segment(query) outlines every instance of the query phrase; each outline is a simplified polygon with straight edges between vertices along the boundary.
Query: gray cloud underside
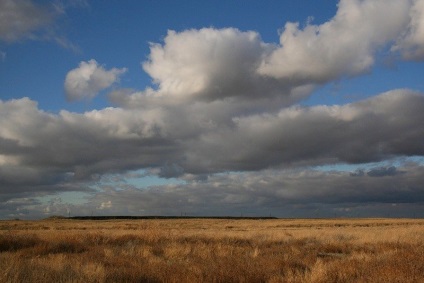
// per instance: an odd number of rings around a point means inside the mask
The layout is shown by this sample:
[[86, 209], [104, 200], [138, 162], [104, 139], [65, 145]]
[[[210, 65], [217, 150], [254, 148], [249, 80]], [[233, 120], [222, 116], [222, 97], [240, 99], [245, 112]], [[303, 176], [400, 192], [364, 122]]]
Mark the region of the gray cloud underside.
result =
[[[378, 161], [393, 157], [423, 155], [424, 129], [421, 122], [424, 118], [424, 95], [407, 90], [396, 90], [366, 100], [340, 106], [290, 107], [273, 114], [260, 114], [228, 118], [222, 118], [221, 110], [208, 103], [195, 106], [161, 108], [146, 110], [111, 108], [79, 114], [64, 111], [56, 115], [39, 110], [35, 102], [25, 98], [0, 103], [0, 171], [0, 191], [9, 191], [9, 184], [15, 184], [14, 190], [25, 189], [28, 184], [46, 185], [50, 183], [91, 180], [105, 173], [122, 172], [133, 169], [165, 168], [161, 176], [173, 175], [172, 165], [182, 174], [206, 174], [230, 171], [245, 171], [297, 166], [343, 163], [358, 163]], [[223, 120], [213, 121], [215, 115]]]
[[404, 90], [399, 90], [386, 93], [367, 100], [342, 106], [319, 106], [306, 108], [298, 107], [285, 108], [276, 114], [267, 114], [236, 118], [232, 126], [203, 134], [200, 143], [192, 142], [187, 157], [190, 163], [197, 164], [198, 170], [224, 167], [230, 170], [258, 170], [269, 166], [290, 165], [308, 165], [343, 162], [350, 163], [361, 163], [382, 160], [391, 156], [408, 155], [422, 155], [424, 151], [421, 139], [424, 133], [423, 128], [418, 119], [423, 118], [423, 111], [424, 107], [422, 95]]

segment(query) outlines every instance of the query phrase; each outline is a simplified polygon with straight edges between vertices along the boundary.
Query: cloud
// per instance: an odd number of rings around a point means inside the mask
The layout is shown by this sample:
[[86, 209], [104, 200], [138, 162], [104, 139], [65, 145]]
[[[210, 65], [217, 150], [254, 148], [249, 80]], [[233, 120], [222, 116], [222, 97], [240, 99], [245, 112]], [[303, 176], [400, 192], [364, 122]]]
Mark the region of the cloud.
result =
[[148, 109], [134, 109], [108, 108], [79, 114], [63, 111], [58, 114], [47, 113], [38, 109], [36, 103], [28, 99], [13, 100], [0, 103], [0, 160], [3, 164], [0, 173], [0, 190], [9, 191], [11, 183], [21, 183], [20, 187], [13, 190], [25, 192], [32, 183], [67, 190], [67, 186], [60, 188], [59, 184], [72, 184], [95, 181], [104, 174], [130, 170], [155, 168], [160, 169], [160, 176], [173, 177], [183, 174], [209, 174], [230, 171], [248, 171], [272, 168], [312, 165], [322, 165], [340, 162], [356, 164], [404, 156], [423, 155], [422, 141], [424, 137], [420, 123], [424, 118], [424, 95], [406, 90], [399, 90], [382, 94], [367, 100], [339, 106], [290, 107], [273, 114], [259, 114], [206, 121], [202, 118], [220, 117], [221, 104], [203, 104], [198, 108], [191, 105]]
[[[244, 210], [260, 213], [276, 208], [282, 213], [288, 213], [296, 207], [306, 210], [327, 205], [332, 209], [380, 203], [418, 203], [423, 201], [422, 165], [398, 167], [377, 166], [367, 170], [361, 169], [361, 164], [424, 155], [422, 122], [424, 118], [424, 94], [407, 89], [398, 89], [375, 95], [368, 99], [342, 105], [302, 106], [295, 104], [309, 96], [317, 87], [328, 82], [368, 72], [378, 58], [378, 50], [385, 49], [409, 59], [419, 59], [420, 42], [412, 38], [420, 37], [421, 1], [344, 0], [340, 2], [334, 19], [320, 25], [307, 24], [303, 29], [298, 24], [288, 23], [280, 36], [280, 45], [264, 43], [257, 32], [239, 30], [234, 28], [169, 31], [162, 44], [151, 44], [149, 56], [143, 67], [156, 84], [143, 90], [115, 89], [108, 96], [116, 106], [78, 114], [64, 110], [50, 114], [40, 109], [35, 101], [25, 98], [0, 102], [0, 202], [6, 205], [2, 213], [17, 215], [25, 209], [39, 213], [63, 210], [68, 204], [57, 202], [43, 209], [36, 197], [67, 191], [80, 191], [93, 193], [87, 203], [76, 209], [90, 215], [95, 208], [102, 213], [120, 214], [145, 212], [178, 214], [184, 209], [199, 213], [210, 214]], [[67, 74], [64, 87], [69, 101], [90, 99], [119, 81], [127, 69], [107, 69], [92, 59], [81, 63]], [[125, 183], [116, 187], [105, 185], [107, 176], [125, 174], [133, 170], [144, 170], [161, 178], [180, 178], [181, 182], [175, 185], [159, 186], [143, 190]], [[358, 164], [359, 170], [351, 172], [323, 172], [311, 169], [315, 165]]]
[[[0, 40], [10, 44], [20, 40], [28, 39], [35, 40], [40, 40], [53, 42], [62, 47], [77, 53], [81, 52], [80, 47], [69, 40], [61, 31], [60, 19], [66, 17], [67, 11], [73, 8], [86, 8], [90, 6], [86, 0], [57, 0], [47, 4], [40, 4], [32, 0], [2, 0], [0, 3]], [[0, 51], [0, 61], [4, 58], [6, 54]]]
[[107, 209], [112, 208], [112, 201], [109, 200], [109, 201], [102, 202], [98, 208], [98, 209], [102, 210], [103, 209]]
[[[251, 172], [210, 175], [205, 182], [195, 180], [173, 185], [163, 185], [140, 189], [135, 186], [122, 183], [98, 188], [98, 192], [87, 198], [87, 203], [80, 205], [72, 206], [71, 211], [77, 211], [82, 215], [154, 215], [179, 215], [183, 213], [189, 215], [227, 215], [236, 216], [245, 215], [291, 217], [305, 216], [310, 217], [333, 217], [335, 213], [347, 216], [369, 215], [369, 211], [374, 207], [380, 207], [375, 213], [380, 216], [387, 216], [390, 212], [392, 216], [400, 215], [413, 216], [413, 207], [418, 212], [422, 211], [422, 204], [424, 200], [424, 189], [423, 185], [424, 167], [416, 164], [395, 168], [405, 173], [399, 175], [372, 176], [366, 175], [354, 177], [347, 172], [339, 171], [321, 171], [306, 169], [281, 170], [276, 169]], [[56, 201], [55, 211], [65, 214], [69, 206]], [[44, 206], [42, 204], [36, 205], [41, 212], [44, 207], [54, 208], [51, 203]], [[18, 200], [10, 200], [8, 210], [13, 211], [12, 202]], [[394, 210], [393, 204], [399, 208]], [[364, 210], [368, 210], [368, 214], [364, 214]], [[34, 205], [30, 201], [27, 205]]]
[[[424, 199], [424, 166], [416, 164], [405, 164], [396, 166], [395, 170], [404, 173], [378, 176], [361, 175], [355, 177], [344, 171], [321, 171], [302, 168], [287, 170], [273, 169], [254, 172], [230, 173], [211, 175], [203, 180], [191, 179], [187, 178], [186, 182], [173, 185], [161, 185], [141, 189], [118, 180], [110, 187], [102, 180], [110, 178], [107, 173], [97, 183], [96, 192], [86, 197], [86, 202], [81, 204], [70, 204], [57, 197], [46, 203], [32, 197], [17, 197], [6, 200], [0, 200], [0, 214], [10, 217], [37, 218], [50, 214], [67, 216], [69, 212], [74, 215], [179, 215], [183, 213], [187, 215], [262, 216], [297, 217], [334, 217], [335, 214], [345, 216], [376, 216], [421, 217], [422, 206]], [[381, 167], [369, 168], [372, 171]]]
[[410, 1], [384, 0], [367, 1], [353, 0], [341, 0], [338, 5], [338, 11], [334, 18], [324, 24], [318, 25], [307, 24], [303, 29], [299, 29], [299, 23], [287, 23], [280, 37], [280, 45], [275, 47], [265, 58], [258, 69], [259, 73], [265, 76], [291, 81], [301, 84], [305, 82], [323, 83], [345, 77], [355, 76], [369, 71], [375, 60], [375, 52], [391, 41], [397, 38], [406, 27], [409, 19], [408, 14], [410, 6]]
[[192, 99], [201, 98], [210, 100], [240, 95], [249, 96], [250, 86], [255, 85], [248, 80], [255, 76], [255, 67], [259, 64], [262, 54], [267, 47], [260, 39], [259, 35], [255, 32], [242, 32], [236, 29], [230, 28], [219, 30], [211, 28], [206, 28], [198, 30], [189, 30], [178, 33], [170, 30], [164, 40], [164, 45], [151, 44], [151, 52], [148, 61], [143, 64], [143, 68], [154, 80], [158, 85], [158, 91], [156, 95], [161, 95], [175, 97], [188, 97]]
[[150, 88], [140, 92], [124, 90], [114, 92], [111, 96], [112, 101], [123, 107], [129, 107], [133, 108], [138, 106], [170, 104], [179, 105], [194, 102], [205, 105], [209, 103], [228, 105], [223, 107], [233, 112], [259, 112], [275, 110], [299, 101], [309, 95], [315, 86], [310, 84], [295, 86], [285, 81], [259, 75], [257, 71], [263, 56], [271, 46], [263, 42], [257, 32], [249, 31], [243, 32], [234, 28], [217, 29], [211, 28], [204, 28], [199, 30], [188, 30], [180, 32], [168, 31], [163, 44], [151, 44], [149, 58], [143, 65], [144, 70], [150, 75], [156, 85], [156, 89]]
[[53, 20], [53, 15], [51, 10], [47, 7], [33, 3], [31, 0], [4, 0], [0, 2], [0, 39], [10, 43], [25, 37], [31, 37], [34, 32], [50, 24]]
[[389, 49], [384, 56], [396, 56], [398, 51], [405, 57], [420, 59], [416, 56], [406, 56], [413, 51], [417, 55], [423, 46], [421, 42], [422, 0], [417, 1], [375, 0], [371, 1], [343, 0], [338, 4], [337, 14], [330, 20], [320, 25], [313, 25], [310, 20], [303, 29], [298, 23], [287, 23], [280, 35], [280, 44], [265, 43], [256, 31], [243, 31], [233, 28], [216, 29], [212, 28], [194, 29], [178, 32], [169, 30], [162, 43], [151, 43], [149, 59], [143, 63], [143, 69], [152, 77], [155, 87], [149, 87], [142, 91], [117, 91], [112, 96], [112, 100], [122, 107], [134, 107], [165, 100], [177, 103], [212, 102], [223, 100], [237, 108], [240, 103], [244, 104], [243, 111], [251, 113], [263, 111], [268, 112], [273, 105], [275, 110], [293, 104], [307, 97], [319, 86], [329, 82], [367, 73], [382, 55], [382, 51]]
[[0, 192], [13, 194], [30, 192], [36, 190], [40, 192], [52, 191], [83, 190], [88, 188], [78, 183], [96, 181], [99, 175], [108, 172], [120, 172], [136, 168], [144, 168], [159, 167], [165, 165], [163, 159], [166, 155], [171, 161], [178, 152], [178, 146], [162, 128], [160, 119], [160, 112], [152, 111], [148, 112], [130, 111], [112, 108], [80, 114], [63, 111], [58, 114], [51, 114], [39, 110], [35, 102], [25, 98], [0, 103], [0, 163]]
[[184, 173], [184, 169], [180, 166], [176, 164], [171, 164], [167, 163], [162, 167], [161, 167], [159, 172], [158, 175], [159, 177], [168, 178], [172, 178], [181, 177]]
[[90, 6], [88, 1], [86, 0], [57, 0], [51, 5], [53, 5], [55, 10], [60, 14], [65, 14], [67, 11], [68, 10], [72, 8], [89, 8]]
[[401, 156], [424, 155], [421, 140], [423, 133], [418, 122], [423, 119], [424, 95], [406, 90], [398, 90], [382, 94], [364, 101], [338, 106], [325, 106], [303, 107], [295, 106], [283, 109], [275, 114], [263, 114], [232, 118], [233, 123], [202, 134], [198, 140], [190, 141], [186, 155], [186, 163], [191, 172], [232, 170], [230, 171], [251, 170], [258, 170], [275, 166], [297, 166], [327, 164], [342, 162], [356, 164], [366, 162], [380, 161], [395, 156]]
[[127, 71], [126, 67], [121, 69], [114, 68], [107, 70], [102, 66], [98, 64], [95, 60], [92, 59], [87, 62], [84, 61], [80, 62], [79, 67], [69, 71], [66, 77], [64, 86], [68, 100], [73, 101], [84, 99], [90, 99], [96, 96], [98, 92], [107, 88], [119, 81], [119, 77]]
[[396, 168], [397, 167], [391, 166], [389, 167], [380, 167], [374, 168], [367, 172], [368, 176], [374, 177], [391, 176], [398, 174], [400, 174], [399, 173]]
[[392, 49], [394, 51], [400, 50], [404, 58], [408, 60], [424, 60], [424, 0], [415, 0], [412, 7], [410, 11], [410, 20], [409, 25], [407, 30], [404, 34], [397, 42]]

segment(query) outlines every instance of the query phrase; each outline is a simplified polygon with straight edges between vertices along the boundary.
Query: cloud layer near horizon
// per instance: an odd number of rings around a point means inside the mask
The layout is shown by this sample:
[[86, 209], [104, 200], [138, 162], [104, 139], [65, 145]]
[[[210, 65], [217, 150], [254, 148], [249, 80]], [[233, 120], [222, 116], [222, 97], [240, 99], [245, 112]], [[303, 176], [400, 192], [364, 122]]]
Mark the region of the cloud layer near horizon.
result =
[[[339, 2], [337, 14], [329, 21], [320, 25], [307, 24], [303, 29], [296, 23], [287, 23], [281, 35], [279, 44], [265, 43], [256, 31], [245, 32], [234, 28], [220, 29], [208, 28], [178, 32], [169, 31], [162, 44], [152, 44], [149, 58], [142, 66], [156, 84], [143, 90], [116, 89], [108, 97], [117, 106], [78, 114], [64, 110], [49, 114], [38, 107], [37, 102], [28, 98], [0, 101], [0, 201], [7, 207], [2, 214], [12, 214], [13, 209], [38, 205], [33, 197], [60, 192], [84, 191], [93, 193], [95, 185], [101, 189], [88, 202], [99, 209], [124, 213], [135, 213], [137, 204], [150, 211], [164, 206], [170, 212], [192, 205], [192, 210], [200, 211], [203, 203], [210, 198], [210, 212], [226, 207], [230, 210], [235, 204], [259, 211], [278, 206], [313, 203], [335, 204], [380, 202], [420, 203], [424, 201], [422, 182], [422, 166], [418, 164], [379, 168], [366, 171], [322, 173], [308, 168], [319, 165], [346, 164], [360, 164], [424, 155], [424, 97], [423, 93], [407, 89], [391, 90], [368, 99], [343, 105], [302, 107], [297, 104], [325, 83], [367, 73], [381, 56], [379, 51], [384, 50], [395, 57], [399, 55], [406, 60], [422, 60], [424, 52], [423, 24], [424, 20], [424, 1], [375, 0], [371, 1], [345, 0]], [[117, 82], [126, 69], [105, 69], [93, 59], [82, 63], [66, 75], [65, 88], [69, 100], [88, 99]], [[109, 188], [104, 184], [104, 176], [143, 170], [164, 178], [180, 178], [182, 183], [172, 186], [163, 186], [140, 191], [130, 186], [123, 189]], [[60, 202], [50, 206], [64, 207]]]

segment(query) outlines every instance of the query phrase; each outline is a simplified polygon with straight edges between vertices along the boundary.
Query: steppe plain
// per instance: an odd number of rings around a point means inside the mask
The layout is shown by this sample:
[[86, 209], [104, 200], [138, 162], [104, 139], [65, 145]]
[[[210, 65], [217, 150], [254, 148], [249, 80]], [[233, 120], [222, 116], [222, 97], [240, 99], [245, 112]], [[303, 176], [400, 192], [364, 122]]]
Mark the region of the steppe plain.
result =
[[0, 221], [0, 282], [424, 282], [424, 219], [212, 219], [204, 218], [80, 220], [51, 218], [37, 221], [11, 220]]

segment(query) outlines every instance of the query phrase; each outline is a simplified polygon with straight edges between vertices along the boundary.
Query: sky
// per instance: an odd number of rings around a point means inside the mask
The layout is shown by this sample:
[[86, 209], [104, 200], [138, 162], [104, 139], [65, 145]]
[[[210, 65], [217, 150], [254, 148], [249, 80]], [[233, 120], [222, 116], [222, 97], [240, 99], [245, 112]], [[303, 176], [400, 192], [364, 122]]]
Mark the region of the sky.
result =
[[71, 216], [144, 215], [317, 217], [424, 217], [424, 0], [259, 1], [247, 0], [219, 1], [107, 0], [0, 0], [0, 219], [40, 219], [55, 215]]

